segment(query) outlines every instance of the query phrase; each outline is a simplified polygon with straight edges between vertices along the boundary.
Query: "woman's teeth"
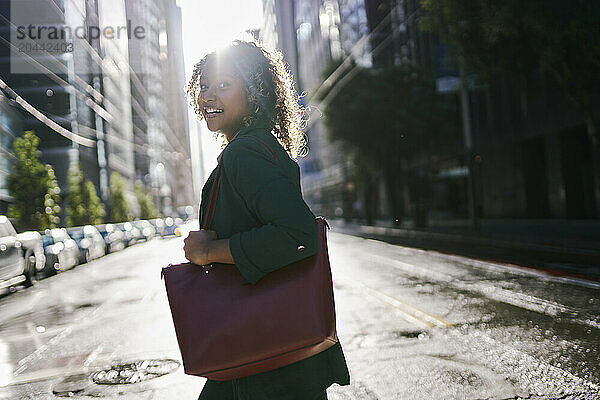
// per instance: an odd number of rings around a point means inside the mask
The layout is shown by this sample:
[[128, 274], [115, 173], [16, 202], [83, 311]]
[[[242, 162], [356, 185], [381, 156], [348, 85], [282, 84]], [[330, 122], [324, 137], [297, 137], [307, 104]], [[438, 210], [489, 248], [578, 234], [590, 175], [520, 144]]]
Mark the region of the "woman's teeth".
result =
[[205, 108], [205, 113], [208, 114], [218, 114], [223, 112], [223, 110], [222, 109], [210, 108]]

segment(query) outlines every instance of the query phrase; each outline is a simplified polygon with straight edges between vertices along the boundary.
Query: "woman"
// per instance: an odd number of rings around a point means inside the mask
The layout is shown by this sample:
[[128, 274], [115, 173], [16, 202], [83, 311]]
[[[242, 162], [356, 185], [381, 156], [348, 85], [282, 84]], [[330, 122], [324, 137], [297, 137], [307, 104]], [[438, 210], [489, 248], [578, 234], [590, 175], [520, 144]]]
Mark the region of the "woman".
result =
[[[222, 137], [227, 145], [219, 157], [222, 166], [218, 198], [211, 228], [215, 231], [202, 230], [193, 232], [186, 238], [184, 249], [187, 259], [196, 264], [225, 263], [235, 264], [246, 281], [254, 284], [268, 273], [316, 253], [317, 245], [317, 234], [313, 215], [301, 196], [299, 167], [293, 159], [305, 145], [300, 127], [301, 117], [290, 74], [286, 69], [280, 54], [269, 52], [254, 42], [236, 41], [229, 46], [208, 55], [196, 64], [187, 91], [197, 114], [205, 119], [209, 129]], [[327, 400], [326, 389], [333, 383], [349, 385], [349, 375], [340, 343], [314, 356], [278, 369], [230, 381], [207, 381], [198, 400], [250, 400]], [[212, 185], [216, 174], [215, 169], [202, 190], [201, 215], [205, 214]]]

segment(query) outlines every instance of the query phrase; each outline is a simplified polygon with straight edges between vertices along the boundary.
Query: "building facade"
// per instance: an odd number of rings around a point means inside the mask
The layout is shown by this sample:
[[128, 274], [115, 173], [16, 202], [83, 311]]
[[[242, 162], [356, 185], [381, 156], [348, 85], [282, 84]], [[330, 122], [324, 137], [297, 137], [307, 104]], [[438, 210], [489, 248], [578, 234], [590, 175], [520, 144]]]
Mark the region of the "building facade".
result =
[[[95, 184], [96, 188], [100, 188], [100, 172], [96, 139], [95, 112], [91, 104], [102, 107], [99, 103], [100, 92], [92, 90], [90, 70], [93, 59], [89, 52], [88, 43], [75, 37], [66, 35], [50, 42], [54, 46], [46, 50], [28, 52], [18, 50], [18, 45], [33, 46], [40, 43], [28, 36], [17, 42], [14, 35], [18, 25], [51, 26], [64, 30], [68, 26], [86, 26], [88, 22], [88, 4], [82, 1], [40, 2], [27, 1], [21, 2], [1, 0], [0, 7], [2, 35], [0, 73], [12, 92], [10, 97], [20, 96], [28, 105], [16, 108], [23, 119], [22, 130], [32, 130], [40, 139], [41, 160], [54, 166], [60, 187], [65, 188], [67, 172], [71, 166], [81, 163], [85, 176]], [[65, 136], [80, 138], [81, 145]]]
[[[191, 181], [187, 113], [182, 94], [184, 81], [180, 10], [174, 0], [127, 2], [123, 0], [22, 0], [0, 0], [0, 24], [2, 40], [0, 44], [0, 74], [12, 92], [9, 97], [20, 96], [28, 105], [16, 107], [22, 119], [22, 131], [33, 130], [40, 138], [41, 160], [54, 166], [59, 184], [65, 193], [67, 170], [80, 162], [85, 177], [93, 182], [103, 201], [109, 206], [109, 177], [114, 172], [121, 174], [127, 182], [127, 198], [135, 214], [136, 202], [133, 190], [134, 180], [141, 179], [154, 194], [156, 202], [164, 213], [172, 213], [176, 207], [191, 204], [191, 192], [187, 183]], [[36, 52], [17, 52], [17, 44], [33, 46], [39, 38], [35, 27], [43, 27], [47, 40], [52, 29], [57, 33], [50, 42], [52, 46]], [[21, 31], [29, 34], [19, 42], [15, 40]], [[33, 25], [34, 29], [27, 32], [27, 25]]]
[[190, 143], [188, 108], [184, 88], [186, 83], [183, 50], [182, 23], [181, 8], [177, 6], [175, 0], [171, 0], [164, 3], [165, 29], [167, 36], [167, 43], [161, 42], [162, 54], [166, 54], [166, 61], [167, 85], [166, 89], [167, 105], [167, 125], [168, 139], [173, 150], [167, 161], [169, 176], [169, 181], [172, 187], [172, 201], [176, 210], [186, 206], [194, 204], [194, 198]]
[[134, 134], [136, 146], [135, 155], [136, 179], [142, 181], [151, 191], [156, 202], [164, 214], [172, 214], [176, 207], [192, 204], [193, 200], [193, 193], [190, 189], [191, 175], [190, 152], [187, 111], [183, 89], [185, 84], [181, 30], [181, 10], [173, 0], [146, 0], [140, 1], [126, 0], [126, 4], [128, 21], [135, 26], [146, 27], [146, 40], [129, 39], [130, 63], [134, 76], [131, 82]]
[[16, 159], [12, 151], [12, 146], [14, 139], [20, 136], [22, 132], [22, 120], [15, 108], [7, 97], [0, 93], [0, 214], [6, 215], [9, 205], [12, 201], [12, 196], [8, 190], [7, 181], [12, 165]]
[[307, 157], [300, 157], [298, 161], [302, 172], [302, 184], [304, 197], [314, 211], [319, 214], [333, 214], [336, 209], [340, 209], [343, 201], [343, 189], [345, 181], [346, 160], [339, 146], [330, 142], [327, 138], [325, 129], [318, 110], [311, 98], [323, 81], [322, 75], [333, 60], [341, 57], [342, 53], [339, 28], [340, 23], [339, 10], [336, 1], [324, 0], [299, 0], [273, 1], [265, 0], [263, 4], [264, 23], [261, 32], [261, 40], [268, 45], [281, 51], [290, 66], [290, 70], [294, 73], [301, 104], [306, 107], [307, 123], [305, 133], [308, 140], [309, 151]]
[[[360, 183], [355, 166], [347, 160], [340, 147], [330, 141], [317, 111], [312, 113], [306, 132], [310, 142], [310, 155], [301, 161], [304, 194], [315, 211], [330, 216], [349, 216], [364, 218], [366, 203], [374, 204], [371, 219], [393, 220], [397, 223], [425, 225], [451, 220], [465, 220], [474, 216], [491, 219], [533, 218], [598, 218], [600, 197], [599, 166], [594, 164], [593, 145], [587, 135], [583, 118], [567, 100], [551, 77], [539, 72], [530, 82], [517, 83], [509, 76], [483, 84], [473, 70], [461, 78], [457, 59], [438, 33], [422, 31], [421, 20], [424, 11], [417, 0], [296, 0], [286, 2], [264, 1], [265, 21], [261, 37], [284, 51], [294, 47], [292, 43], [282, 43], [283, 38], [291, 38], [290, 32], [295, 31], [296, 66], [299, 92], [306, 92], [305, 105], [323, 104], [310, 97], [324, 85], [323, 71], [332, 71], [331, 60], [350, 59], [354, 64], [374, 71], [402, 66], [411, 69], [421, 82], [435, 89], [437, 98], [449, 112], [445, 125], [435, 132], [410, 132], [419, 146], [402, 156], [398, 188], [403, 210], [396, 215], [391, 207], [390, 186], [386, 180], [386, 171], [373, 172], [366, 182]], [[352, 69], [346, 68], [341, 77]], [[597, 94], [591, 97], [597, 102]]]
[[[406, 177], [415, 176], [419, 170], [424, 171], [429, 223], [434, 225], [446, 219], [463, 219], [469, 217], [469, 202], [480, 218], [495, 219], [596, 219], [599, 214], [599, 201], [598, 166], [593, 163], [593, 146], [586, 132], [583, 116], [575, 110], [551, 76], [542, 72], [534, 73], [526, 83], [507, 75], [490, 82], [484, 82], [478, 79], [476, 71], [466, 71], [464, 86], [464, 100], [461, 100], [460, 68], [452, 52], [437, 33], [423, 32], [419, 24], [421, 11], [418, 3], [410, 1], [397, 1], [393, 31], [398, 31], [392, 59], [413, 65], [424, 79], [436, 83], [438, 95], [456, 104], [454, 121], [449, 120], [448, 125], [458, 127], [459, 136], [451, 134], [451, 129], [437, 133], [434, 146], [426, 146], [407, 163]], [[412, 187], [406, 187], [408, 204], [405, 215], [414, 214], [415, 199], [411, 199]], [[455, 138], [448, 142], [447, 137]]]

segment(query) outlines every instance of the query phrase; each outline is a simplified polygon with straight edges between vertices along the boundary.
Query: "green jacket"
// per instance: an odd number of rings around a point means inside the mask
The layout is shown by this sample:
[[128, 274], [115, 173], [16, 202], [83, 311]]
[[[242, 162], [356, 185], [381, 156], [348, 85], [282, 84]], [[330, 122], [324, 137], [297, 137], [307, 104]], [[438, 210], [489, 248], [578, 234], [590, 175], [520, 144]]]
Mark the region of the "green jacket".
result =
[[[226, 147], [221, 156], [222, 166], [220, 184], [212, 226], [219, 238], [229, 238], [231, 252], [237, 267], [248, 282], [255, 283], [267, 273], [316, 253], [317, 245], [317, 235], [314, 216], [302, 198], [300, 190], [300, 174], [298, 164], [292, 160], [279, 144], [273, 135], [265, 131], [245, 129], [241, 131], [231, 143]], [[216, 171], [213, 171], [203, 191], [203, 200], [209, 196]], [[208, 200], [202, 202], [203, 208]]]
[[[231, 253], [238, 269], [247, 282], [255, 283], [268, 273], [298, 260], [315, 254], [317, 249], [317, 234], [314, 215], [303, 200], [300, 187], [300, 173], [298, 164], [290, 158], [274, 136], [264, 128], [247, 128], [240, 131], [222, 152], [220, 161], [222, 165], [219, 189], [212, 226], [203, 228], [215, 230], [219, 239], [229, 238]], [[337, 344], [328, 350], [307, 359], [276, 370], [228, 382], [241, 390], [240, 395], [251, 393], [256, 399], [307, 399], [315, 395], [333, 383], [349, 384], [349, 376], [341, 346]], [[215, 168], [202, 190], [201, 221], [206, 212], [209, 197], [216, 173]], [[208, 385], [222, 386], [228, 384], [208, 380]]]

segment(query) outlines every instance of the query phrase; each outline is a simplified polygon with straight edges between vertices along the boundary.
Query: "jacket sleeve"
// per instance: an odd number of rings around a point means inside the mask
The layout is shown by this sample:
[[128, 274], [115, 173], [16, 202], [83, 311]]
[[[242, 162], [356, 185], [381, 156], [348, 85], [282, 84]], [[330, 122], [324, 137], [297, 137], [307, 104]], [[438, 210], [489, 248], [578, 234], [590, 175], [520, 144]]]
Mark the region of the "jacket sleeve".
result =
[[227, 178], [245, 201], [247, 206], [260, 222], [261, 226], [247, 231], [235, 234], [229, 238], [230, 250], [237, 267], [245, 279], [254, 284], [268, 273], [298, 260], [314, 255], [317, 249], [317, 234], [314, 216], [302, 198], [299, 187], [287, 177], [271, 151], [257, 140], [245, 136], [230, 143], [223, 155], [223, 170]]

